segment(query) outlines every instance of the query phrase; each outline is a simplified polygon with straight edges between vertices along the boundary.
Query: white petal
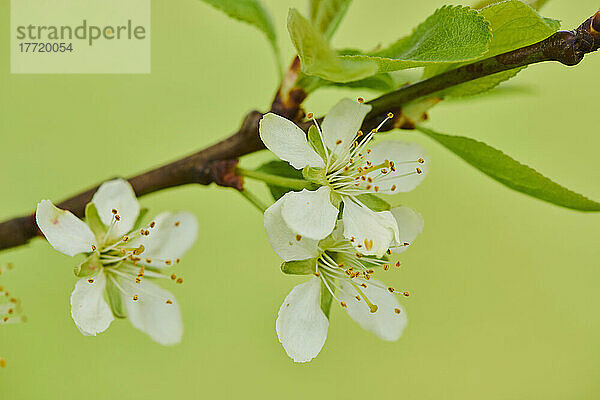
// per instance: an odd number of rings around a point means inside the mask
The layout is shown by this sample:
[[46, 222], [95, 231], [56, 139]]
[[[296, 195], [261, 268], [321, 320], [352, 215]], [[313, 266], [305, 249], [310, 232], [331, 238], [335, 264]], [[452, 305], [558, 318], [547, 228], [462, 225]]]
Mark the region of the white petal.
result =
[[111, 232], [110, 239], [122, 236], [131, 231], [139, 215], [140, 207], [132, 187], [128, 182], [122, 179], [116, 179], [103, 183], [95, 193], [92, 200], [98, 211], [100, 218], [105, 225], [110, 225], [113, 218], [112, 210], [116, 209], [120, 218]]
[[38, 226], [50, 244], [58, 251], [64, 254], [71, 256], [81, 253], [92, 252], [92, 246], [97, 246], [95, 236], [87, 225], [69, 211], [62, 210], [54, 206], [50, 200], [43, 200], [37, 205], [36, 214], [36, 221]]
[[[151, 233], [147, 236], [143, 236], [130, 242], [130, 247], [138, 247], [141, 243], [145, 249], [140, 256], [141, 259], [140, 264], [148, 265], [160, 268], [172, 265], [189, 250], [196, 240], [198, 232], [198, 225], [197, 218], [192, 213], [181, 211], [179, 212], [165, 212], [158, 215], [153, 221], [155, 225], [146, 229]], [[168, 259], [169, 264], [165, 263]]]
[[320, 279], [315, 277], [309, 281], [294, 287], [285, 299], [279, 311], [276, 323], [276, 330], [279, 340], [288, 356], [296, 362], [307, 362], [316, 357], [322, 348], [326, 340], [329, 322], [320, 306]]
[[360, 205], [356, 203], [349, 197], [344, 197], [343, 221], [344, 229], [344, 235], [348, 240], [352, 239], [352, 243], [359, 252], [366, 255], [374, 255], [380, 257], [384, 255], [394, 241], [399, 237], [398, 226], [391, 212], [387, 211], [375, 212], [365, 206]]
[[359, 103], [349, 99], [342, 99], [328, 112], [323, 121], [322, 128], [325, 144], [338, 156], [343, 154], [351, 145], [355, 139], [357, 132], [360, 128], [365, 117], [372, 107], [369, 105]]
[[290, 229], [304, 237], [312, 239], [322, 239], [329, 235], [334, 229], [338, 213], [338, 209], [332, 205], [330, 200], [331, 190], [328, 186], [322, 186], [315, 191], [311, 191], [304, 189], [300, 192], [288, 192], [285, 196], [281, 212], [283, 218]]
[[272, 113], [267, 113], [261, 120], [259, 125], [260, 137], [266, 147], [281, 159], [289, 162], [295, 169], [301, 169], [306, 166], [324, 168], [324, 160], [309, 146], [306, 135], [297, 125], [287, 119]]
[[[354, 289], [350, 284], [345, 281], [341, 282], [342, 290], [339, 295], [340, 299], [346, 303], [348, 313], [353, 320], [359, 324], [362, 328], [371, 332], [381, 339], [389, 341], [394, 341], [400, 338], [404, 329], [407, 324], [407, 317], [405, 312], [400, 305], [396, 296], [384, 288], [375, 285], [384, 286], [381, 282], [371, 279], [369, 281], [358, 279], [357, 284], [365, 283], [368, 288], [362, 289], [369, 300], [379, 308], [372, 314], [364, 299], [357, 301], [354, 297], [356, 294]], [[400, 310], [400, 314], [396, 312], [396, 309]]]
[[87, 336], [94, 336], [106, 330], [114, 319], [112, 312], [104, 297], [104, 292], [106, 285], [106, 276], [102, 271], [92, 278], [83, 278], [77, 281], [75, 288], [70, 298], [71, 310], [71, 315], [76, 325], [83, 334]]
[[316, 257], [318, 256], [318, 240], [303, 237], [289, 228], [282, 216], [282, 206], [290, 192], [289, 192], [276, 202], [265, 211], [264, 218], [264, 224], [268, 240], [276, 254], [286, 261], [303, 260]]
[[408, 207], [403, 206], [401, 207], [393, 208], [391, 212], [396, 220], [398, 225], [399, 233], [399, 240], [394, 242], [391, 247], [390, 250], [395, 253], [400, 253], [407, 249], [409, 246], [423, 230], [424, 224], [423, 218], [420, 214]]
[[[417, 144], [394, 141], [383, 141], [372, 146], [370, 155], [367, 158], [374, 166], [382, 163], [386, 160], [394, 162], [395, 171], [391, 171], [388, 167], [388, 174], [383, 177], [375, 178], [379, 171], [372, 172], [366, 176], [374, 178], [373, 186], [378, 186], [380, 193], [391, 194], [401, 192], [407, 192], [412, 190], [423, 181], [429, 170], [429, 160], [423, 148]], [[418, 162], [421, 158], [423, 162]], [[422, 172], [417, 173], [417, 169]]]
[[[183, 324], [180, 309], [177, 301], [173, 295], [168, 291], [150, 282], [146, 279], [142, 279], [142, 283], [136, 284], [131, 281], [119, 280], [125, 291], [122, 297], [123, 302], [126, 307], [128, 317], [134, 327], [145, 333], [154, 341], [165, 346], [178, 344], [181, 341], [183, 333]], [[133, 300], [133, 295], [138, 295], [137, 300]]]

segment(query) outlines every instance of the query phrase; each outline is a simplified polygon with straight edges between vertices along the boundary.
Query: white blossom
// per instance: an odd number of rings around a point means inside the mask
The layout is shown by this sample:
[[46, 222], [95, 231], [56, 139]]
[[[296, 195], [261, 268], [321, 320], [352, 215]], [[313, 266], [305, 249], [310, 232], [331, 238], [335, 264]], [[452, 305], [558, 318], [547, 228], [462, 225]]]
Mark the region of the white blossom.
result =
[[101, 184], [86, 211], [86, 223], [70, 212], [56, 207], [48, 200], [43, 200], [37, 205], [36, 216], [37, 224], [48, 241], [59, 252], [71, 256], [84, 253], [87, 257], [76, 269], [79, 279], [71, 296], [71, 315], [76, 325], [84, 335], [93, 336], [106, 330], [116, 317], [127, 317], [132, 325], [160, 344], [171, 345], [180, 342], [183, 332], [183, 326], [179, 304], [171, 293], [152, 282], [147, 278], [169, 280], [181, 283], [182, 279], [173, 274], [169, 275], [166, 269], [179, 263], [182, 256], [196, 240], [198, 227], [196, 217], [188, 212], [167, 212], [159, 214], [152, 222], [140, 228], [135, 228], [140, 212], [140, 207], [130, 184], [121, 178]]

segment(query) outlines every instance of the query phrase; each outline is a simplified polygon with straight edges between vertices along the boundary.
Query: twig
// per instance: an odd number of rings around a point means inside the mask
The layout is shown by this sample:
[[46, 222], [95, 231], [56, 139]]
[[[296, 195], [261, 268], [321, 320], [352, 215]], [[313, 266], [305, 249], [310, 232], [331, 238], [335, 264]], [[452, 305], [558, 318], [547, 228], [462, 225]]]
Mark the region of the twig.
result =
[[[466, 65], [384, 95], [369, 102], [374, 107], [365, 120], [364, 129], [377, 125], [391, 110], [397, 117], [382, 127], [382, 130], [393, 129], [401, 117], [401, 106], [450, 87], [500, 72], [544, 61], [556, 61], [569, 66], [578, 64], [586, 54], [597, 50], [600, 46], [600, 10], [574, 31], [560, 31], [539, 43]], [[230, 169], [218, 164], [222, 160], [231, 160], [265, 148], [258, 135], [258, 124], [262, 114], [257, 111], [252, 111], [245, 118], [240, 129], [227, 139], [189, 156], [128, 179], [139, 197], [166, 188], [194, 183], [206, 185], [212, 183], [239, 188], [239, 181], [224, 178], [221, 174]], [[301, 65], [296, 57], [284, 78], [270, 110], [298, 122], [304, 115], [301, 105], [307, 94], [296, 84]], [[26, 244], [31, 238], [41, 235], [35, 223], [34, 214], [16, 218], [0, 223], [0, 250]], [[57, 204], [61, 208], [71, 210], [75, 215], [82, 216], [86, 203], [90, 201], [97, 186]], [[306, 131], [312, 123], [305, 123], [298, 124]]]

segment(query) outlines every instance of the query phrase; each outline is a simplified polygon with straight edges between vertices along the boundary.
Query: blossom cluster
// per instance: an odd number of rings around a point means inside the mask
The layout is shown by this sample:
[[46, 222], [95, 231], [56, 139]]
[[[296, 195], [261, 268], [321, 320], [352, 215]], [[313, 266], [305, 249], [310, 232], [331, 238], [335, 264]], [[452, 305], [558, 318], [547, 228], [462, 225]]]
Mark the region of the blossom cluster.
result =
[[372, 142], [382, 124], [365, 134], [360, 129], [371, 106], [344, 98], [327, 114], [320, 127], [315, 119], [315, 131], [307, 135], [291, 121], [271, 113], [264, 116], [260, 124], [260, 135], [267, 148], [296, 169], [302, 169], [305, 178], [319, 187], [315, 190], [289, 191], [265, 212], [264, 222], [269, 242], [276, 253], [284, 260], [282, 271], [293, 274], [313, 274], [312, 279], [295, 287], [285, 299], [279, 311], [276, 326], [278, 337], [288, 355], [296, 362], [310, 361], [319, 353], [325, 342], [329, 323], [328, 318], [331, 304], [334, 298], [360, 326], [385, 340], [398, 340], [407, 322], [406, 314], [399, 303], [398, 296], [408, 296], [408, 292], [398, 291], [372, 277], [379, 270], [387, 270], [394, 264], [388, 260], [390, 255], [404, 251], [423, 229], [423, 218], [407, 206], [380, 210], [382, 201], [376, 194], [391, 194], [410, 191], [422, 181], [428, 171], [428, 160], [421, 146], [395, 141]]
[[[366, 134], [359, 130], [371, 106], [345, 99], [334, 106], [319, 126], [316, 120], [308, 135], [291, 121], [272, 113], [266, 114], [260, 122], [260, 137], [268, 149], [302, 173], [312, 190], [288, 191], [264, 212], [264, 222], [268, 240], [276, 254], [283, 259], [283, 273], [313, 276], [310, 280], [293, 288], [282, 304], [276, 322], [276, 333], [286, 352], [295, 362], [306, 362], [317, 356], [324, 344], [328, 330], [331, 305], [335, 299], [359, 325], [384, 340], [397, 341], [406, 325], [407, 318], [399, 300], [409, 293], [386, 285], [375, 278], [376, 272], [400, 265], [389, 257], [405, 250], [423, 229], [423, 219], [418, 213], [404, 206], [394, 208], [376, 195], [409, 192], [422, 181], [428, 171], [428, 160], [421, 146], [395, 141], [372, 141], [382, 124]], [[146, 210], [141, 208], [131, 185], [126, 180], [116, 179], [102, 184], [87, 205], [84, 220], [44, 199], [37, 204], [36, 223], [53, 248], [68, 256], [82, 255], [82, 261], [73, 269], [78, 279], [70, 299], [72, 320], [83, 335], [94, 336], [106, 330], [116, 318], [127, 318], [132, 325], [160, 344], [171, 345], [181, 342], [183, 327], [180, 308], [174, 294], [155, 283], [159, 280], [182, 284], [183, 280], [171, 271], [195, 242], [198, 229], [196, 217], [188, 212], [164, 212], [149, 221], [145, 219]], [[0, 303], [0, 314], [10, 312]]]

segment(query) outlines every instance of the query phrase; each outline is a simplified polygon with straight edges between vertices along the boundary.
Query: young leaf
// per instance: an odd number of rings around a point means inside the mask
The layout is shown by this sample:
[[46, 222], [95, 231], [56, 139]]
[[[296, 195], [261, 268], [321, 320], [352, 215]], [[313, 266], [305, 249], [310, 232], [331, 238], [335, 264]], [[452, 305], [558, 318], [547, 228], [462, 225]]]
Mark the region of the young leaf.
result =
[[330, 38], [336, 30], [347, 11], [348, 8], [352, 0], [310, 0], [310, 14], [312, 23], [326, 38]]
[[489, 24], [477, 12], [466, 7], [456, 6], [446, 6], [439, 9], [408, 36], [396, 42], [386, 49], [370, 54], [339, 55], [329, 47], [327, 39], [296, 11], [291, 12], [288, 21], [288, 29], [302, 61], [302, 71], [308, 75], [314, 75], [333, 82], [348, 82], [364, 79], [377, 73], [394, 71], [440, 63], [463, 62], [478, 58], [487, 51], [491, 35]]
[[278, 69], [281, 72], [280, 63], [280, 57], [279, 48], [277, 42], [276, 32], [270, 15], [260, 2], [259, 0], [201, 0], [206, 3], [223, 12], [233, 18], [247, 23], [254, 26], [258, 29], [263, 32], [270, 43], [275, 55]]
[[372, 61], [366, 61], [348, 62], [343, 60], [334, 50], [330, 48], [326, 37], [319, 31], [295, 9], [290, 9], [288, 16], [287, 27], [291, 38], [300, 58], [302, 70], [305, 74], [318, 76], [325, 79], [337, 82], [348, 82], [363, 79], [377, 73], [377, 64]]
[[[479, 14], [490, 23], [493, 35], [488, 53], [481, 59], [490, 57], [530, 45], [545, 39], [557, 31], [560, 25], [558, 21], [543, 18], [531, 7], [518, 0], [510, 0], [494, 4], [482, 9]], [[442, 93], [446, 96], [467, 96], [482, 93], [517, 75], [524, 67], [513, 70], [506, 71], [449, 88]], [[426, 68], [422, 77], [427, 78], [458, 67], [465, 63], [431, 66]]]
[[583, 211], [600, 211], [600, 203], [591, 200], [560, 185], [545, 177], [533, 169], [516, 161], [502, 152], [482, 142], [462, 136], [452, 136], [435, 132], [423, 127], [417, 127], [417, 129], [453, 152], [471, 165], [497, 181], [512, 189], [542, 200], [567, 208]]
[[[278, 160], [275, 160], [265, 163], [255, 170], [267, 173], [282, 176], [288, 178], [303, 179], [302, 172], [291, 167], [287, 162]], [[271, 185], [267, 185], [274, 199], [277, 200], [290, 190], [289, 188]]]

